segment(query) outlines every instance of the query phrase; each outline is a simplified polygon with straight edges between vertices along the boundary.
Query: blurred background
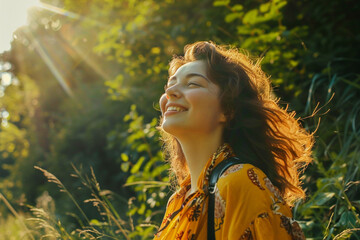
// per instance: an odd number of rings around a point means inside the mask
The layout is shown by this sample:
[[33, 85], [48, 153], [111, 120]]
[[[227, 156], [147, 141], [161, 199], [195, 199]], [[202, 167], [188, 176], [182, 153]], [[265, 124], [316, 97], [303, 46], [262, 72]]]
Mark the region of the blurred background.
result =
[[0, 54], [0, 239], [140, 239], [151, 239], [162, 219], [167, 201], [172, 189], [156, 128], [159, 116], [158, 101], [167, 80], [168, 63], [174, 54], [181, 54], [186, 44], [201, 40], [208, 40], [245, 49], [253, 56], [262, 58], [263, 70], [271, 76], [276, 96], [281, 98], [280, 104], [296, 112], [302, 123], [310, 131], [316, 131], [315, 160], [304, 173], [303, 181], [309, 198], [296, 204], [293, 210], [295, 219], [299, 221], [308, 239], [360, 239], [359, 211], [360, 207], [360, 129], [359, 125], [360, 97], [360, 2], [353, 0], [303, 0], [243, 0], [239, 1], [221, 0], [40, 0], [1, 0], [0, 29], [1, 33]]

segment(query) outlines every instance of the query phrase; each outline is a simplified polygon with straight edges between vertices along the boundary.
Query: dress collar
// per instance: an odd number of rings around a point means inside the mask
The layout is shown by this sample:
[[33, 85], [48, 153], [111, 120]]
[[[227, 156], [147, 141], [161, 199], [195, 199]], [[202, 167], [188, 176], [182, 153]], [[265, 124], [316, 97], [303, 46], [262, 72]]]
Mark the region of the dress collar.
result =
[[[233, 150], [232, 149], [229, 144], [225, 143], [218, 147], [218, 148], [214, 154], [209, 159], [203, 169], [199, 177], [197, 184], [198, 191], [202, 194], [207, 194], [207, 188], [210, 175], [215, 166], [216, 166], [222, 161], [230, 157], [234, 156]], [[178, 190], [177, 194], [181, 196], [184, 196], [191, 186], [191, 178], [190, 174], [189, 174], [180, 185], [180, 189]]]

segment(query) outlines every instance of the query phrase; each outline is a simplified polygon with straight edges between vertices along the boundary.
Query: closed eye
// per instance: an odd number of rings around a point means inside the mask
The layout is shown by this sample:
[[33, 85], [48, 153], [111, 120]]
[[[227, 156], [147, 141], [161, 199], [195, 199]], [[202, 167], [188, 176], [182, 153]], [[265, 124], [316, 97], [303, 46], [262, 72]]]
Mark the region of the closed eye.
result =
[[190, 82], [186, 85], [188, 86], [192, 86], [190, 85], [197, 86], [201, 87], [201, 85], [193, 82]]
[[[196, 86], [201, 87], [201, 85], [196, 83], [191, 82], [186, 85], [188, 86]], [[164, 86], [164, 91], [165, 91], [170, 87], [171, 87], [171, 85], [169, 86], [170, 85], [166, 84]]]

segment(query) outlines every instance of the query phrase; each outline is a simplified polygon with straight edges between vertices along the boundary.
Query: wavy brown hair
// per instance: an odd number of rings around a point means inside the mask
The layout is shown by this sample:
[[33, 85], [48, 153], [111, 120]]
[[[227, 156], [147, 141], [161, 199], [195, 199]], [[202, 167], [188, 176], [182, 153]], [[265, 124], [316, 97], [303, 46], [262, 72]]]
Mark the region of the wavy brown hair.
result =
[[[295, 119], [295, 112], [289, 112], [278, 105], [278, 100], [273, 95], [269, 78], [260, 68], [260, 59], [253, 61], [247, 54], [226, 46], [222, 46], [209, 42], [197, 42], [184, 47], [184, 56], [174, 56], [169, 66], [169, 76], [173, 75], [179, 67], [186, 63], [198, 60], [204, 60], [207, 64], [208, 78], [220, 88], [220, 97], [221, 106], [228, 120], [224, 129], [223, 140], [231, 146], [238, 157], [247, 161], [262, 170], [276, 187], [280, 190], [285, 200], [291, 205], [295, 200], [306, 197], [299, 179], [299, 174], [312, 160], [313, 134], [308, 133], [299, 123], [299, 119]], [[175, 174], [179, 185], [189, 173], [185, 158], [180, 145], [176, 138], [164, 131], [161, 131], [165, 152], [171, 164], [171, 169]]]

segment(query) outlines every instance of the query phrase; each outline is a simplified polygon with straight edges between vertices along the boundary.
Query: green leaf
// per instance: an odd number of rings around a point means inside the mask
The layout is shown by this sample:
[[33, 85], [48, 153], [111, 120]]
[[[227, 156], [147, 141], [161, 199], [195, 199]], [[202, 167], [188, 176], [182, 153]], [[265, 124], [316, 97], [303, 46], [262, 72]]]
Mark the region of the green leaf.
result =
[[137, 212], [139, 213], [137, 214], [141, 214], [141, 215], [145, 213], [146, 207], [144, 203], [142, 203], [140, 208], [139, 208]]
[[264, 12], [262, 13], [269, 11], [270, 7], [270, 2], [262, 4], [260, 6], [260, 12]]
[[290, 62], [291, 67], [296, 67], [299, 63], [299, 61], [291, 60], [290, 60], [289, 64]]
[[125, 162], [121, 164], [121, 169], [123, 172], [127, 172], [129, 169], [129, 162]]
[[132, 167], [130, 172], [133, 174], [139, 172], [139, 170], [141, 166], [145, 159], [145, 157], [140, 157], [140, 158], [134, 166]]
[[150, 150], [149, 147], [149, 145], [145, 143], [141, 144], [137, 147], [136, 151], [137, 149], [137, 152], [142, 152]]
[[155, 55], [157, 55], [161, 53], [161, 49], [158, 47], [154, 47], [151, 49], [151, 53]]
[[331, 192], [322, 192], [318, 194], [315, 198], [313, 204], [315, 206], [321, 206], [323, 205], [328, 201], [335, 196], [335, 193]]
[[356, 218], [352, 212], [350, 211], [344, 211], [346, 212], [342, 213], [340, 219], [335, 225], [336, 226], [354, 227], [356, 223]]
[[127, 113], [124, 117], [123, 121], [126, 122], [130, 120], [131, 118], [132, 117], [128, 114]]
[[91, 219], [90, 224], [91, 225], [99, 226], [104, 225], [96, 219]]
[[232, 8], [233, 11], [239, 11], [243, 10], [243, 6], [239, 4], [235, 4]]
[[244, 14], [242, 13], [234, 12], [236, 13], [231, 13], [226, 15], [225, 20], [227, 23], [233, 22], [235, 19], [239, 18]]
[[161, 174], [161, 173], [166, 171], [169, 167], [168, 165], [163, 165], [156, 167], [151, 173], [152, 177], [155, 177]]
[[121, 159], [125, 162], [127, 162], [129, 159], [128, 155], [124, 153], [121, 153]]
[[250, 34], [252, 30], [247, 26], [243, 25], [239, 25], [237, 28], [237, 33], [240, 35], [245, 35]]
[[128, 57], [132, 55], [132, 51], [128, 49], [124, 51], [123, 55], [124, 57]]
[[213, 6], [217, 7], [218, 6], [226, 6], [230, 4], [230, 0], [216, 0], [218, 1], [214, 1]]
[[254, 24], [256, 21], [256, 19], [258, 15], [258, 11], [257, 9], [253, 9], [246, 13], [243, 19], [243, 23], [246, 24]]

